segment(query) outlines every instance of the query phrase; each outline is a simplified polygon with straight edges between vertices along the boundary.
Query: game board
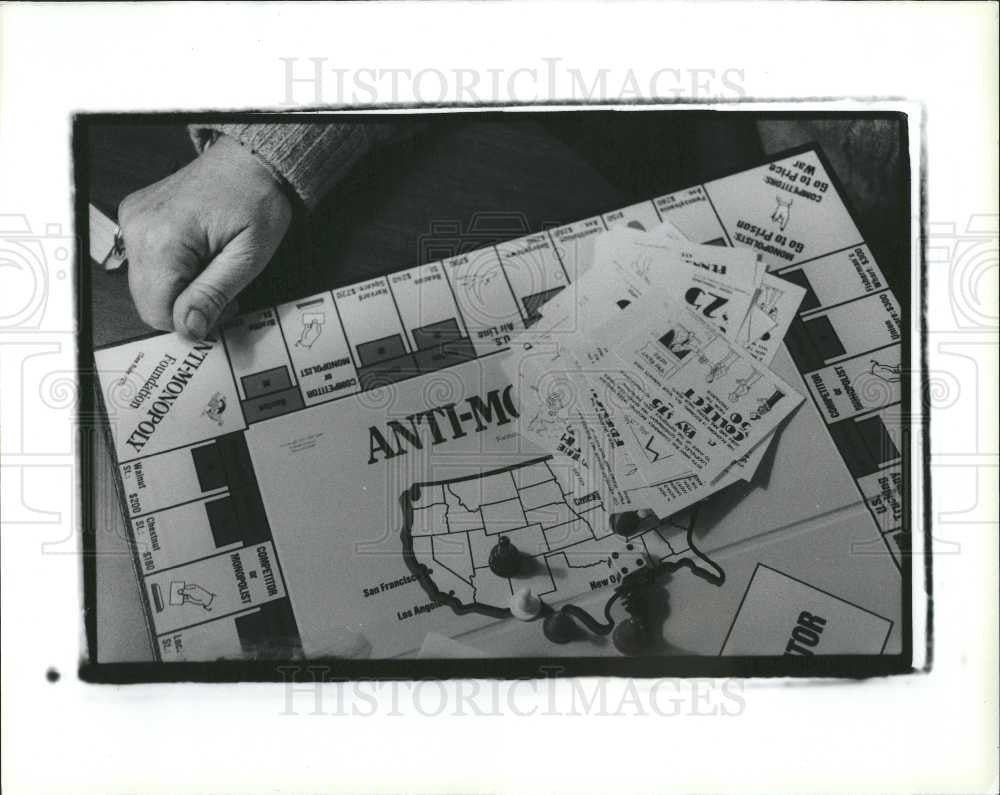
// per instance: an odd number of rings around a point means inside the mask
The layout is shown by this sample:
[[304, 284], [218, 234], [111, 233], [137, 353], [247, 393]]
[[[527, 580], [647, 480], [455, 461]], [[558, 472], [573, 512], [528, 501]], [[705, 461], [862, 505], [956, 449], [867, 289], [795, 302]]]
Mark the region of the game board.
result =
[[[688, 651], [708, 655], [899, 653], [903, 643], [904, 461], [907, 446], [901, 414], [904, 314], [816, 151], [804, 148], [752, 169], [635, 205], [477, 251], [240, 316], [199, 344], [172, 334], [141, 338], [94, 352], [150, 631], [159, 660], [207, 660], [278, 647], [316, 655], [343, 653], [344, 638], [363, 639], [364, 654], [379, 658], [413, 654], [428, 633], [503, 637], [511, 592], [527, 585], [552, 605], [606, 591], [639, 566], [655, 560], [672, 567], [670, 637]], [[576, 494], [560, 463], [513, 432], [517, 393], [499, 365], [511, 337], [538, 317], [540, 307], [587, 268], [594, 235], [620, 223], [648, 229], [667, 218], [695, 242], [754, 247], [775, 274], [806, 289], [806, 298], [772, 367], [808, 399], [788, 423], [754, 482], [731, 487], [698, 508], [627, 538], [614, 533], [596, 495]], [[511, 538], [532, 563], [517, 579], [499, 577], [488, 568], [489, 552], [501, 534]], [[767, 303], [780, 297], [763, 295], [752, 334], [768, 334]]]

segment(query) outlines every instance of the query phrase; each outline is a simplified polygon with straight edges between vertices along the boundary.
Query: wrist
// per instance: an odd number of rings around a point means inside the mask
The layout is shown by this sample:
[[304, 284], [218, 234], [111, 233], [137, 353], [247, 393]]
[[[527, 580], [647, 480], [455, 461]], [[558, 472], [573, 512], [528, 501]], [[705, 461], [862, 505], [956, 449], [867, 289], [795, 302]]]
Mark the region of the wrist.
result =
[[290, 185], [296, 199], [294, 203], [308, 209], [314, 208], [322, 198], [369, 148], [368, 125], [358, 123], [322, 122], [310, 120], [304, 123], [281, 122], [275, 123], [212, 123], [192, 126], [189, 131], [196, 146], [203, 152], [208, 141], [224, 133], [239, 142], [263, 163], [279, 179], [286, 190]]
[[289, 209], [293, 209], [302, 202], [296, 192], [283, 176], [266, 161], [250, 148], [237, 139], [222, 132], [214, 131], [213, 136], [205, 141], [201, 156], [212, 158], [227, 168], [252, 178], [259, 182], [272, 186], [289, 204]]

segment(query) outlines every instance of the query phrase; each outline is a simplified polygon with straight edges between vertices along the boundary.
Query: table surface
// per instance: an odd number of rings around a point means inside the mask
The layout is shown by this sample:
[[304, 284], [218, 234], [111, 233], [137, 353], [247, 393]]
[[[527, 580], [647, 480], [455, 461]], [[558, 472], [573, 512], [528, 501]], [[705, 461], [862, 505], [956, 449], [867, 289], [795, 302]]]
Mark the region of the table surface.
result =
[[[270, 266], [240, 298], [240, 309], [246, 311], [377, 276], [589, 216], [684, 187], [710, 175], [741, 168], [761, 156], [751, 122], [724, 121], [710, 114], [680, 117], [675, 113], [618, 114], [590, 112], [566, 114], [528, 114], [438, 119], [418, 136], [378, 150], [362, 160], [311, 216], [296, 219]], [[97, 559], [97, 660], [102, 663], [152, 660], [122, 517], [114, 488], [114, 464], [101, 434], [95, 440], [94, 517]], [[183, 124], [124, 123], [89, 125], [86, 132], [88, 200], [112, 216], [123, 196], [171, 173], [195, 156]], [[129, 295], [125, 270], [106, 272], [95, 265], [90, 270], [92, 341], [98, 347], [150, 332], [137, 315]], [[503, 648], [507, 654], [551, 654], [552, 648], [532, 625], [524, 625], [524, 631], [504, 631]], [[608, 649], [604, 638], [584, 651], [574, 645], [573, 654], [600, 654]]]

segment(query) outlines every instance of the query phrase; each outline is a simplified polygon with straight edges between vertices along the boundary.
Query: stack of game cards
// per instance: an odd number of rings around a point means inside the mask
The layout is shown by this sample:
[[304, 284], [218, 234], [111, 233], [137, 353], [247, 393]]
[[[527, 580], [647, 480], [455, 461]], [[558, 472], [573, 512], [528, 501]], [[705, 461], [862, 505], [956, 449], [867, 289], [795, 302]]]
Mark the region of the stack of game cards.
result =
[[606, 233], [597, 240], [589, 270], [542, 307], [540, 320], [516, 339], [504, 366], [520, 393], [520, 434], [568, 462], [578, 494], [598, 492], [610, 513], [648, 508], [664, 519], [736, 481], [752, 478], [778, 427], [799, 405], [803, 397], [768, 368], [804, 295], [804, 290], [769, 273], [752, 250], [692, 244], [671, 224], [646, 232], [623, 227]]

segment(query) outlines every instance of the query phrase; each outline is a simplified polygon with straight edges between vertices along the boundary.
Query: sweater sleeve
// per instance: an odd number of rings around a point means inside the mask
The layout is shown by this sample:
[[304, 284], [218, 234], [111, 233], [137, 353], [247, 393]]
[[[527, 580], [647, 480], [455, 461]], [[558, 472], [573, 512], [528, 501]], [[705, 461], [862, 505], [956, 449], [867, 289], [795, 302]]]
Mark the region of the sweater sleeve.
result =
[[312, 209], [344, 174], [376, 143], [393, 138], [397, 132], [388, 124], [355, 123], [261, 123], [239, 124], [195, 124], [188, 128], [195, 146], [200, 154], [222, 134], [230, 136], [251, 152], [284, 184], [292, 189], [302, 200], [307, 208]]

